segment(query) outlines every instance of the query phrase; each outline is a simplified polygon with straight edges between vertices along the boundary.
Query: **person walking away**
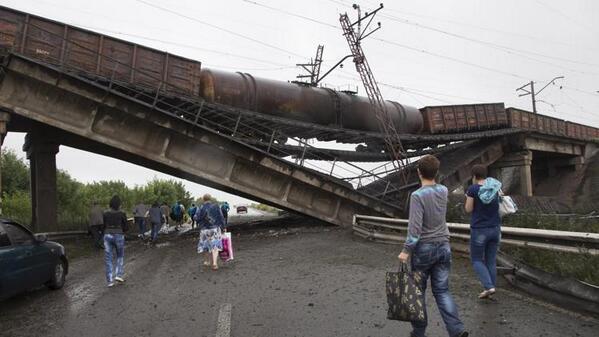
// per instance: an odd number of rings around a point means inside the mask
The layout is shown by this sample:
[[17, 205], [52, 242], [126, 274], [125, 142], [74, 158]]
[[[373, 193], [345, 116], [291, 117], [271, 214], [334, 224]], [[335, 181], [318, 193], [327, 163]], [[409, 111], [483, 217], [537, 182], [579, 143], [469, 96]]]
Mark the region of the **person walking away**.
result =
[[502, 184], [497, 180], [487, 176], [487, 168], [482, 165], [474, 165], [471, 170], [472, 174], [472, 184], [467, 190], [466, 194], [465, 211], [468, 213], [472, 213], [470, 225], [471, 234], [470, 241], [470, 253], [472, 265], [483, 287], [483, 291], [479, 294], [479, 298], [483, 299], [493, 295], [496, 291], [496, 258], [501, 236], [501, 219], [499, 213], [499, 197]]
[[221, 211], [223, 215], [224, 219], [224, 223], [225, 225], [224, 229], [226, 232], [226, 227], [228, 224], [228, 213], [230, 209], [229, 203], [225, 201], [221, 206]]
[[168, 230], [170, 215], [170, 208], [166, 202], [163, 202], [161, 206], [161, 209], [165, 217], [165, 224]]
[[104, 249], [103, 242], [103, 234], [102, 230], [103, 224], [103, 210], [97, 201], [94, 201], [89, 215], [89, 231], [92, 237], [94, 245], [99, 248]]
[[[467, 337], [468, 333], [459, 317], [458, 308], [453, 299], [449, 289], [449, 276], [451, 265], [451, 251], [449, 241], [449, 232], [446, 222], [446, 215], [448, 191], [446, 187], [435, 182], [440, 163], [438, 159], [430, 155], [426, 155], [418, 161], [417, 170], [422, 186], [411, 194], [410, 200], [408, 232], [405, 244], [402, 251], [398, 257], [401, 263], [407, 263], [411, 257], [411, 266], [413, 271], [422, 273], [420, 288], [425, 292], [428, 278], [431, 277], [431, 286], [433, 295], [447, 331], [450, 337]], [[411, 322], [413, 328], [410, 337], [424, 337], [428, 318], [424, 320]]]
[[188, 210], [188, 214], [191, 220], [191, 224], [192, 230], [195, 226], [195, 218], [194, 218], [198, 208], [197, 207], [196, 205], [192, 203], [191, 207]]
[[143, 241], [145, 238], [146, 227], [145, 222], [145, 217], [148, 210], [147, 206], [144, 204], [140, 202], [134, 207], [133, 211], [134, 221], [137, 226], [138, 226], [139, 232], [139, 236]]
[[170, 215], [172, 220], [173, 220], [175, 227], [175, 231], [179, 231], [179, 227], [182, 225], [185, 209], [184, 207], [179, 200], [171, 207]]
[[200, 229], [200, 236], [197, 248], [198, 253], [204, 253], [205, 257], [204, 266], [210, 266], [214, 270], [218, 270], [218, 252], [223, 249], [222, 242], [222, 236], [221, 234], [224, 227], [224, 218], [219, 205], [216, 203], [211, 201], [211, 197], [208, 193], [203, 196], [203, 203], [201, 207], [196, 213], [196, 221]]
[[148, 211], [148, 215], [151, 226], [151, 243], [155, 244], [158, 236], [158, 234], [162, 225], [165, 221], [165, 217], [163, 213], [162, 209], [157, 202], [153, 202], [152, 207]]
[[[128, 229], [127, 218], [125, 213], [120, 210], [121, 200], [117, 194], [111, 198], [109, 205], [110, 209], [103, 213], [105, 258], [106, 279], [109, 287], [113, 286], [115, 281], [120, 282], [124, 282], [124, 254], [125, 234]], [[114, 270], [113, 251], [116, 250], [116, 270]]]

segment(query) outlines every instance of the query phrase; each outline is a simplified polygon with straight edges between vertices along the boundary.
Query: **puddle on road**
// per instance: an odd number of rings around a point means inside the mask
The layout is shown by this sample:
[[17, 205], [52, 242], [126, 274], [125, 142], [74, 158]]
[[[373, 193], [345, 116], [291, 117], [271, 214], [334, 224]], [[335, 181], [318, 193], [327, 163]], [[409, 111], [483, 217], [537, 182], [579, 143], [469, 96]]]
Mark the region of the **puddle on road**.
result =
[[158, 248], [159, 248], [171, 246], [172, 243], [167, 241], [168, 242], [158, 243], [154, 246]]

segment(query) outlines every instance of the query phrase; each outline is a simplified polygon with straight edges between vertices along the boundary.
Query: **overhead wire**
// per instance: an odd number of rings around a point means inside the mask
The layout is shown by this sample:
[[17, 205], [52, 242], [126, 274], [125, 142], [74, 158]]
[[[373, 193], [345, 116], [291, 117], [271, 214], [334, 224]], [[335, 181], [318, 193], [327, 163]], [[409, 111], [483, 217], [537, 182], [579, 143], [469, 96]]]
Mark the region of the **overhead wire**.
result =
[[[530, 78], [507, 71], [505, 71], [467, 61], [449, 56], [440, 54], [423, 49], [416, 48], [408, 45], [380, 38], [374, 37], [371, 39], [381, 42], [420, 53], [423, 53], [432, 56], [449, 60], [458, 63], [466, 65], [488, 71], [523, 80], [529, 81]], [[275, 11], [300, 18], [332, 28], [334, 26], [325, 22], [311, 18], [306, 16], [293, 13], [292, 12], [271, 6], [265, 5], [253, 0], [242, 0], [242, 1], [266, 8]], [[334, 0], [327, 0], [331, 2], [342, 5], [346, 5], [345, 3]], [[595, 96], [595, 94], [578, 89], [571, 89], [589, 94]]]
[[296, 57], [305, 58], [305, 56], [283, 48], [274, 45], [252, 37], [242, 34], [236, 32], [205, 21], [199, 19], [170, 9], [168, 8], [151, 3], [144, 0], [132, 0], [134, 1], [159, 10], [169, 13], [176, 16], [184, 18], [188, 20], [193, 21], [212, 28], [238, 37], [261, 45], [287, 54]]

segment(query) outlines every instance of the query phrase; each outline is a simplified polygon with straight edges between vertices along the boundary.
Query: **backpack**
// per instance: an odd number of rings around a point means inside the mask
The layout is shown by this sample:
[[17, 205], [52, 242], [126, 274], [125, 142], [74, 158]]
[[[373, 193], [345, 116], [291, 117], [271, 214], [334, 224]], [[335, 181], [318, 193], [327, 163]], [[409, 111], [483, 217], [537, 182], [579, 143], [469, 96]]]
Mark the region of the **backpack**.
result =
[[171, 219], [177, 221], [182, 219], [181, 208], [179, 204], [172, 205], [170, 215]]

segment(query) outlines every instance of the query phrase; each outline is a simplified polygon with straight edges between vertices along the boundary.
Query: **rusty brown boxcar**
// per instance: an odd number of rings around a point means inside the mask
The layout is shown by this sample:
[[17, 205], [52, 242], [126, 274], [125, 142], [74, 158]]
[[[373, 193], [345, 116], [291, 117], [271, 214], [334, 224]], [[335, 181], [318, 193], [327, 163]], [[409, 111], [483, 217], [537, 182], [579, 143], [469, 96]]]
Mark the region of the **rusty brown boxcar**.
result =
[[424, 126], [425, 132], [433, 134], [440, 133], [448, 133], [464, 131], [470, 131], [499, 128], [507, 126], [508, 123], [504, 105], [503, 103], [490, 103], [488, 104], [454, 105], [425, 107], [420, 110], [423, 116]]
[[509, 126], [511, 127], [537, 131], [541, 133], [559, 136], [564, 136], [576, 139], [592, 139], [599, 138], [599, 128], [596, 128], [563, 120], [556, 118], [540, 114], [535, 114], [532, 112], [515, 108], [509, 108], [505, 110], [508, 112]]
[[16, 53], [92, 76], [128, 83], [154, 91], [159, 90], [164, 93], [197, 96], [199, 91], [201, 63], [199, 62], [93, 32], [0, 6], [0, 48], [9, 49]]
[[572, 122], [566, 122], [566, 134], [568, 137], [582, 139], [595, 139], [599, 138], [599, 128], [596, 128]]

